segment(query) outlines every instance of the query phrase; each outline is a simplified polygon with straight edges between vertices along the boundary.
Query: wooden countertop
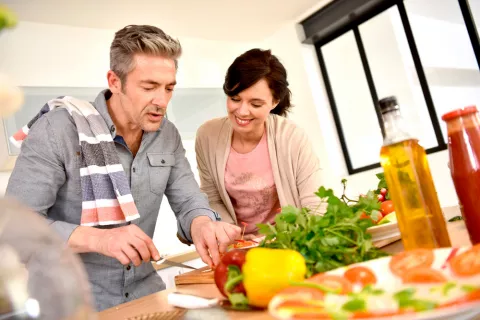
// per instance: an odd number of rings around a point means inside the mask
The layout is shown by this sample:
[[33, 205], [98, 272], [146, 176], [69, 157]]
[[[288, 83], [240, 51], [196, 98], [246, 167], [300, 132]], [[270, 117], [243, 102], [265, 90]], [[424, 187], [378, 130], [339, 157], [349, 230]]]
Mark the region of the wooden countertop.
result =
[[[103, 311], [98, 313], [98, 320], [116, 320], [127, 319], [143, 315], [161, 312], [171, 312], [180, 310], [168, 304], [167, 299], [168, 293], [176, 291], [182, 293], [191, 294], [208, 298], [221, 297], [221, 295], [214, 284], [198, 284], [194, 285], [180, 285], [175, 288], [156, 293]], [[448, 223], [448, 229], [453, 247], [467, 246], [471, 245], [466, 228], [463, 221], [457, 221]], [[219, 312], [224, 313], [225, 318], [234, 319], [247, 319], [251, 320], [260, 319], [274, 319], [265, 311], [226, 311], [220, 308]], [[400, 240], [381, 249], [393, 254], [403, 251], [403, 246]], [[203, 312], [206, 310], [190, 310], [186, 312]], [[204, 314], [202, 318], [209, 318], [209, 316]], [[156, 318], [151, 317], [151, 320], [160, 319], [160, 317]]]

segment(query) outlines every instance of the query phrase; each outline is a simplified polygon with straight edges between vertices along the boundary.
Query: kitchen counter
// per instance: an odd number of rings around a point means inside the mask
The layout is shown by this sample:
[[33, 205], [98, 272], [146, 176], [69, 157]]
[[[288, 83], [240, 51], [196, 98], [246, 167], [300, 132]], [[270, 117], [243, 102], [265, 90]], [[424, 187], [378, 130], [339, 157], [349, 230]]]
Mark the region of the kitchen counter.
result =
[[[174, 288], [153, 294], [103, 311], [98, 313], [98, 320], [109, 320], [132, 319], [137, 316], [156, 313], [166, 313], [162, 316], [167, 316], [167, 313], [178, 312], [185, 312], [168, 304], [167, 299], [168, 293], [173, 292], [178, 292], [200, 296], [208, 298], [222, 297], [214, 284], [197, 284], [195, 285], [180, 285]], [[466, 228], [463, 221], [457, 221], [448, 223], [448, 228], [453, 247], [467, 246], [471, 245]], [[251, 320], [260, 319], [274, 319], [265, 311], [226, 311], [221, 309], [217, 311], [227, 319], [247, 319]], [[403, 251], [403, 246], [401, 241], [397, 241], [381, 249], [393, 254]], [[210, 318], [214, 315], [206, 314], [207, 310], [189, 310], [188, 313], [194, 313], [200, 317], [197, 318]], [[152, 320], [159, 319], [162, 317], [156, 318], [147, 318]]]

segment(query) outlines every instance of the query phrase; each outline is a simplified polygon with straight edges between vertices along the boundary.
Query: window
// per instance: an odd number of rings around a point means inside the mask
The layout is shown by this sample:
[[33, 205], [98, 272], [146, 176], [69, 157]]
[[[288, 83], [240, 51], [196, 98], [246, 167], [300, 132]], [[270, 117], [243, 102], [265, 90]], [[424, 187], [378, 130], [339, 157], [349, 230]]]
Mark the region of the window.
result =
[[409, 121], [412, 129], [429, 154], [446, 149], [446, 128], [440, 117], [450, 110], [468, 105], [480, 105], [480, 49], [478, 31], [475, 19], [480, 20], [480, 0], [336, 0], [301, 22], [305, 36], [304, 42], [315, 46], [322, 75], [348, 172], [352, 174], [379, 167], [379, 153], [383, 137], [383, 124], [377, 101], [384, 97], [393, 95], [397, 96], [404, 115]]

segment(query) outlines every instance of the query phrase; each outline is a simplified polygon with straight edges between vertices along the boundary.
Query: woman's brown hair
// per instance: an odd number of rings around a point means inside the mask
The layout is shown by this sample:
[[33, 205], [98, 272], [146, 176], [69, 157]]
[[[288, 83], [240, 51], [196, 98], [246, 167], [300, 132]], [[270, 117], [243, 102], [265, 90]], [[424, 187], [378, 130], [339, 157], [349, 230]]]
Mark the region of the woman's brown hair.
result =
[[242, 91], [253, 85], [257, 82], [262, 79], [266, 80], [272, 93], [274, 101], [278, 101], [278, 105], [270, 112], [282, 116], [286, 116], [290, 108], [292, 107], [290, 102], [291, 96], [291, 92], [288, 87], [287, 74], [286, 70], [276, 56], [272, 54], [270, 50], [252, 49], [237, 57], [228, 69], [223, 88], [225, 94], [231, 97], [237, 95]]

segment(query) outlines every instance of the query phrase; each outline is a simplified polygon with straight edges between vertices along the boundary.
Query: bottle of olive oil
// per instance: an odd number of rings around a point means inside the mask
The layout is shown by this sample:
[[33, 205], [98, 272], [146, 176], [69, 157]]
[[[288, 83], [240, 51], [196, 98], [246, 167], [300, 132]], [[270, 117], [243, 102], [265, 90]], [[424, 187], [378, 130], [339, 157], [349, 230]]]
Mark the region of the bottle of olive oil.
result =
[[419, 144], [417, 139], [411, 135], [401, 115], [400, 108], [395, 97], [382, 98], [379, 102], [385, 128], [385, 134], [380, 156], [390, 196], [394, 204], [404, 249], [450, 247], [450, 240], [429, 167], [425, 149]]

